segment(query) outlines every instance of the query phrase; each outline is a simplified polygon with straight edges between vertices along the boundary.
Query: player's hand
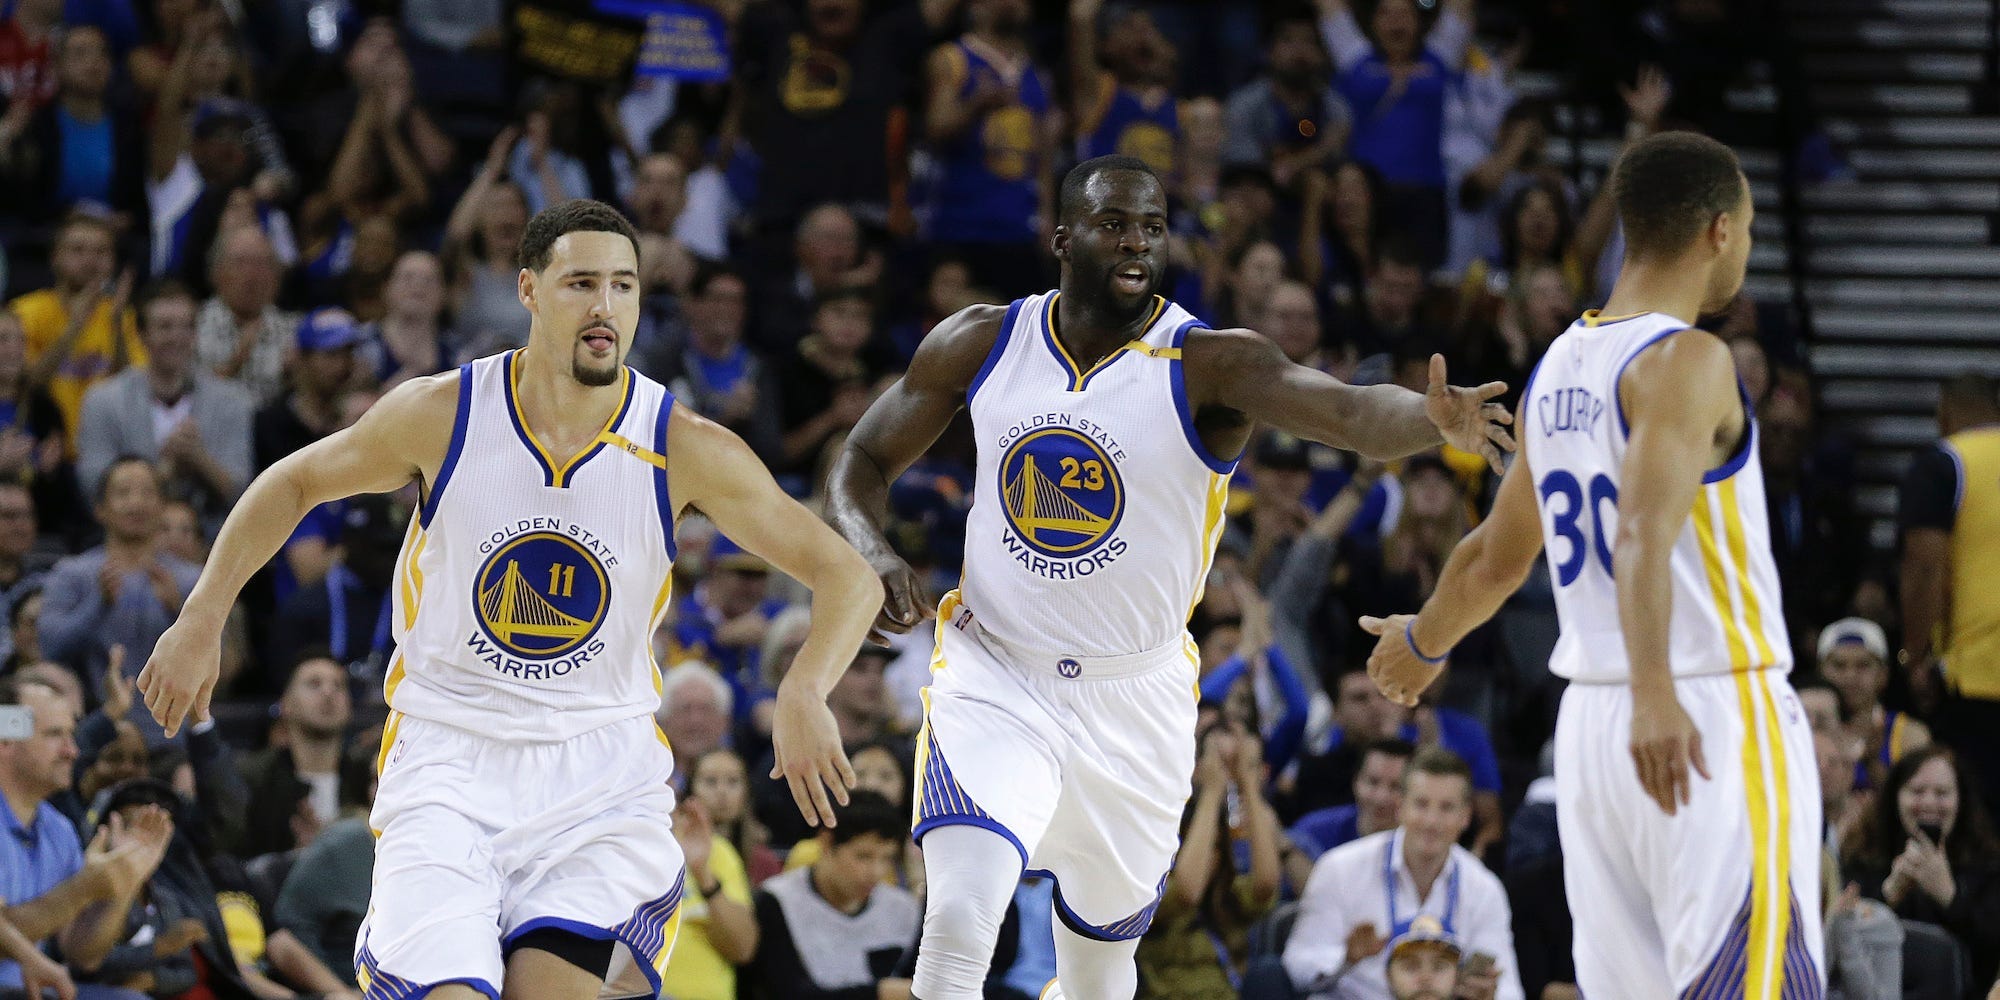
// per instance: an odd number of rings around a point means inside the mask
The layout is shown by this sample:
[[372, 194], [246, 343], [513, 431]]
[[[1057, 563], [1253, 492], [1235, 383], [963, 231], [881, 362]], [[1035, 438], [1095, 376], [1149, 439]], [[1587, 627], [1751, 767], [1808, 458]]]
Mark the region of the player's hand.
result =
[[42, 1000], [46, 991], [53, 991], [60, 1000], [76, 1000], [77, 992], [74, 982], [63, 967], [45, 955], [37, 951], [29, 954], [21, 959], [21, 972], [25, 996], [37, 1000]]
[[856, 776], [843, 749], [836, 721], [823, 698], [792, 682], [781, 683], [775, 704], [772, 738], [775, 766], [769, 777], [786, 780], [795, 802], [809, 825], [831, 827], [837, 825], [833, 804], [848, 805], [848, 790], [856, 784]]
[[1503, 473], [1502, 454], [1515, 450], [1515, 442], [1506, 427], [1514, 418], [1504, 405], [1492, 401], [1508, 389], [1504, 382], [1490, 382], [1475, 388], [1456, 387], [1448, 384], [1446, 362], [1442, 354], [1432, 354], [1425, 403], [1427, 415], [1448, 443], [1459, 450], [1484, 456], [1495, 473]]
[[1407, 630], [1416, 616], [1401, 613], [1385, 619], [1366, 616], [1359, 618], [1359, 625], [1365, 631], [1379, 639], [1367, 662], [1368, 674], [1385, 696], [1393, 702], [1406, 707], [1415, 707], [1420, 696], [1436, 679], [1443, 669], [1443, 664], [1430, 664], [1417, 657], [1407, 637]]
[[891, 554], [870, 560], [871, 566], [876, 572], [884, 587], [884, 605], [868, 638], [871, 643], [888, 645], [886, 634], [905, 634], [925, 619], [935, 617], [936, 602], [914, 570], [901, 558]]
[[1690, 767], [1705, 780], [1710, 778], [1703, 753], [1700, 734], [1682, 706], [1671, 693], [1648, 697], [1635, 693], [1630, 748], [1642, 787], [1667, 815], [1674, 816], [1679, 807], [1690, 802], [1692, 787]]
[[177, 734], [183, 722], [191, 716], [199, 720], [208, 718], [210, 701], [220, 670], [220, 641], [221, 621], [210, 622], [184, 614], [160, 637], [137, 681], [145, 705], [170, 738]]

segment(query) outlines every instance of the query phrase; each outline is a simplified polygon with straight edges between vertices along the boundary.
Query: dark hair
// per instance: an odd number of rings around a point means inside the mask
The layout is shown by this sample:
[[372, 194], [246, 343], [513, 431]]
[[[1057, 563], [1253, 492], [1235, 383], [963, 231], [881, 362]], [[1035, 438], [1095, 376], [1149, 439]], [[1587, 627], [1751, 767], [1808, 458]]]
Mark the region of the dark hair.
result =
[[1374, 253], [1373, 270], [1379, 270], [1389, 264], [1414, 269], [1421, 273], [1427, 271], [1423, 255], [1415, 243], [1406, 236], [1398, 234], [1385, 237], [1377, 245]]
[[2000, 847], [1978, 793], [1979, 785], [1971, 776], [1957, 752], [1947, 745], [1935, 743], [1907, 752], [1891, 766], [1851, 859], [1887, 868], [1908, 840], [1898, 803], [1901, 791], [1927, 763], [1941, 759], [1948, 763], [1958, 787], [1958, 803], [1955, 818], [1942, 846], [1955, 872], [2000, 853]]
[[[1395, 737], [1381, 737], [1371, 741], [1363, 747], [1360, 760], [1365, 761], [1369, 755], [1381, 755], [1409, 761], [1418, 753], [1417, 748], [1411, 742]], [[1470, 772], [1468, 767], [1465, 773], [1469, 780]]]
[[299, 649], [295, 652], [287, 669], [285, 685], [288, 687], [291, 680], [306, 663], [323, 660], [333, 662], [338, 666], [340, 662], [334, 655], [329, 645], [322, 644], [310, 644]]
[[116, 230], [111, 221], [103, 216], [87, 209], [80, 208], [71, 211], [57, 225], [52, 243], [59, 243], [74, 228], [94, 228], [104, 233], [114, 241], [114, 254], [116, 250]]
[[1410, 775], [1420, 773], [1442, 777], [1458, 777], [1464, 779], [1469, 793], [1473, 783], [1473, 775], [1467, 763], [1457, 754], [1441, 746], [1432, 745], [1417, 749], [1412, 756], [1404, 772], [1404, 788]]
[[615, 208], [603, 202], [589, 199], [570, 199], [543, 210], [530, 219], [524, 230], [517, 256], [518, 266], [538, 273], [547, 268], [550, 262], [553, 244], [562, 236], [573, 232], [609, 232], [624, 236], [632, 245], [636, 256], [638, 251], [637, 232], [629, 220]]
[[156, 486], [164, 496], [165, 486], [164, 479], [156, 465], [146, 458], [128, 453], [119, 456], [108, 465], [101, 474], [94, 488], [94, 504], [102, 504], [107, 500], [109, 484], [117, 471], [126, 466], [136, 464], [146, 468], [152, 476]]
[[697, 268], [690, 285], [690, 295], [695, 296], [704, 296], [713, 283], [724, 278], [732, 278], [745, 285], [746, 289], [748, 284], [740, 270], [726, 263], [720, 262], [703, 262]]
[[25, 681], [14, 674], [0, 676], [0, 706], [16, 706], [22, 704], [21, 696], [23, 687], [29, 684], [44, 686], [34, 681]]
[[1519, 266], [1518, 218], [1525, 209], [1529, 198], [1538, 193], [1549, 196], [1558, 220], [1552, 254], [1559, 266], [1563, 252], [1572, 239], [1575, 223], [1566, 195], [1560, 187], [1551, 182], [1544, 180], [1524, 186], [1514, 194], [1506, 206], [1500, 231], [1503, 264], [1510, 272]]
[[1087, 159], [1073, 167], [1065, 174], [1060, 187], [1058, 212], [1063, 219], [1070, 219], [1081, 213], [1086, 187], [1091, 180], [1101, 174], [1115, 172], [1138, 172], [1152, 179], [1155, 184], [1161, 183], [1157, 173], [1145, 161], [1133, 156], [1114, 154]]
[[135, 299], [134, 310], [139, 328], [144, 331], [148, 325], [148, 313], [152, 305], [161, 300], [179, 298], [198, 304], [199, 299], [185, 283], [173, 277], [162, 277], [149, 282], [142, 287]]
[[[912, 749], [908, 744], [892, 737], [877, 737], [852, 744], [845, 749], [850, 761], [865, 751], [880, 750], [888, 754], [902, 771], [903, 778], [907, 779], [913, 774], [914, 764]], [[865, 654], [871, 647], [864, 645], [862, 649]], [[910, 784], [906, 779], [903, 784]]]
[[1315, 43], [1324, 52], [1325, 46], [1318, 29], [1318, 19], [1316, 13], [1311, 7], [1301, 3], [1286, 3], [1271, 12], [1264, 25], [1263, 44], [1266, 48], [1272, 45], [1285, 30], [1297, 25], [1303, 25], [1309, 29]]
[[897, 807], [880, 794], [866, 789], [854, 789], [849, 794], [849, 804], [836, 807], [837, 826], [822, 831], [831, 837], [832, 845], [836, 847], [867, 835], [873, 835], [894, 843], [906, 839], [909, 835], [908, 811]]
[[873, 310], [872, 292], [869, 288], [855, 285], [836, 285], [816, 294], [811, 310], [815, 314], [829, 306], [848, 301], [858, 301]]
[[1720, 214], [1737, 210], [1743, 199], [1741, 167], [1735, 153], [1723, 144], [1696, 132], [1667, 132], [1642, 139], [1622, 156], [1615, 168], [1612, 181], [1630, 258], [1673, 255], [1682, 251]]

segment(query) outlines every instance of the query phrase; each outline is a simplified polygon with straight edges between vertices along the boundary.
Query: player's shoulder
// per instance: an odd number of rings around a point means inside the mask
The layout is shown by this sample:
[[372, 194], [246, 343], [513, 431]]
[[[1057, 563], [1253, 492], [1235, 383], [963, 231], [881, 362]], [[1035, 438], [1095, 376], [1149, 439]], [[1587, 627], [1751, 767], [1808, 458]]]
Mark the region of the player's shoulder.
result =
[[1282, 359], [1282, 353], [1273, 340], [1253, 330], [1242, 328], [1210, 328], [1198, 324], [1188, 329], [1182, 340], [1182, 361], [1192, 367], [1204, 368], [1210, 365], [1232, 366], [1259, 360]]
[[907, 377], [922, 383], [949, 387], [962, 391], [969, 386], [999, 342], [1007, 326], [1012, 306], [976, 304], [966, 307], [940, 321], [923, 339], [912, 361]]
[[396, 421], [429, 419], [457, 413], [461, 395], [471, 387], [464, 383], [465, 374], [471, 366], [408, 379], [394, 387], [369, 409], [370, 416], [379, 414], [385, 418]]
[[1736, 381], [1734, 358], [1728, 344], [1715, 334], [1697, 327], [1676, 326], [1661, 328], [1637, 347], [1624, 367], [1622, 379], [1648, 384], [1693, 389], [1728, 387], [1732, 392]]

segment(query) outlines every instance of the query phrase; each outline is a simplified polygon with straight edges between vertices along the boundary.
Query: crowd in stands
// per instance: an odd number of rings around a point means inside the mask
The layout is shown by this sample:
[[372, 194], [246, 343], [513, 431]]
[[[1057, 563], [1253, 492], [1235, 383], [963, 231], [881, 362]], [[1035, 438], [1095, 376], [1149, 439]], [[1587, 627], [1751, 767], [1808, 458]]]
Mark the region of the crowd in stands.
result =
[[[1844, 172], [1797, 86], [1775, 1], [1572, 3], [1573, 23], [1510, 0], [1273, 0], [697, 0], [726, 32], [726, 79], [582, 81], [531, 63], [513, 46], [519, 9], [583, 18], [591, 5], [557, 0], [11, 0], [0, 23], [0, 281], [0, 703], [32, 709], [32, 732], [0, 743], [0, 998], [27, 985], [108, 998], [358, 997], [352, 947], [367, 906], [394, 569], [416, 490], [316, 508], [246, 595], [227, 628], [216, 716], [169, 740], [132, 696], [132, 679], [188, 594], [224, 517], [258, 470], [346, 426], [395, 385], [525, 343], [514, 249], [531, 214], [570, 197], [616, 203], [636, 222], [645, 301], [628, 363], [749, 442], [793, 493], [814, 504], [834, 450], [936, 322], [967, 304], [1002, 302], [1052, 285], [1053, 181], [1079, 157], [1127, 152], [1157, 169], [1172, 195], [1173, 271], [1163, 292], [1212, 325], [1255, 328], [1297, 362], [1354, 382], [1424, 386], [1428, 357], [1444, 352], [1456, 383], [1523, 382], [1552, 338], [1609, 292], [1623, 248], [1607, 185], [1556, 156], [1558, 121], [1631, 140], [1672, 127], [1736, 137], [1721, 95], [1755, 62], [1781, 87], [1784, 151], [1808, 183]], [[1454, 654], [1451, 672], [1409, 710], [1368, 681], [1356, 617], [1416, 610], [1496, 485], [1478, 458], [1444, 449], [1385, 467], [1308, 441], [1260, 434], [1234, 474], [1227, 532], [1190, 628], [1203, 653], [1201, 744], [1178, 857], [1139, 953], [1142, 998], [1576, 998], [1548, 747], [1560, 686], [1544, 669], [1555, 622], [1545, 573]], [[1814, 724], [1827, 827], [1822, 900], [1834, 987], [1847, 998], [1983, 996], [2000, 972], [2000, 844], [1985, 806], [2000, 790], [2000, 598], [1952, 581], [1970, 553], [2000, 553], [2000, 522], [1966, 520], [1951, 449], [1919, 455], [1903, 494], [1901, 556], [1870, 550], [1854, 507], [1849, 448], [1820, 426], [1814, 377], [1785, 308], [1743, 296], [1700, 325], [1729, 341], [1755, 411], [1801, 698]], [[679, 940], [660, 990], [675, 1000], [907, 998], [926, 883], [908, 822], [932, 640], [927, 628], [862, 652], [828, 699], [861, 783], [833, 830], [810, 829], [771, 772], [771, 700], [809, 620], [799, 587], [694, 516], [682, 522], [674, 604], [654, 641], [682, 805], [673, 828], [689, 864]], [[975, 449], [963, 418], [893, 489], [893, 539], [939, 593], [959, 576]], [[987, 984], [989, 998], [1035, 998], [1054, 975], [1052, 884], [1021, 883]], [[1941, 432], [1976, 436], [2000, 421], [1994, 381], [1971, 375], [1945, 387]]]

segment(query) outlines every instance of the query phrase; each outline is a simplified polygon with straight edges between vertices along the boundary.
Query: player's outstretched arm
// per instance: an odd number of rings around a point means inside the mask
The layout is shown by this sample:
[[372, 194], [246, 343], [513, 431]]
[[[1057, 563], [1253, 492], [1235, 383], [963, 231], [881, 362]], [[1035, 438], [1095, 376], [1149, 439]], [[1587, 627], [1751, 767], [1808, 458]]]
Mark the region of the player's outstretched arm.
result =
[[1411, 707], [1440, 673], [1450, 650], [1475, 628], [1490, 619], [1509, 595], [1521, 586], [1543, 548], [1539, 512], [1526, 455], [1518, 455], [1504, 475], [1491, 513], [1453, 549], [1431, 596], [1416, 616], [1361, 617], [1360, 626], [1379, 640], [1367, 663], [1370, 675], [1389, 699]]
[[934, 612], [934, 603], [906, 563], [895, 552], [883, 533], [890, 485], [935, 442], [966, 401], [968, 391], [998, 337], [1006, 313], [1003, 307], [975, 304], [940, 322], [921, 344], [907, 372], [875, 401], [847, 438], [830, 472], [828, 517], [836, 530], [867, 560], [884, 585], [886, 596], [875, 626], [878, 631], [903, 633]]
[[706, 514], [726, 536], [808, 587], [813, 595], [811, 631], [779, 688], [773, 725], [775, 777], [784, 776], [807, 822], [835, 825], [831, 797], [844, 805], [855, 779], [824, 698], [855, 656], [882, 602], [882, 588], [868, 562], [814, 514], [783, 491], [754, 452], [730, 430], [677, 405], [668, 424], [668, 478], [676, 511], [692, 506]]
[[1431, 357], [1429, 390], [1421, 395], [1393, 385], [1353, 387], [1316, 370], [1291, 362], [1273, 342], [1252, 330], [1194, 330], [1186, 338], [1183, 357], [1191, 404], [1197, 411], [1218, 405], [1298, 436], [1382, 460], [1409, 455], [1444, 441], [1462, 450], [1485, 456], [1496, 473], [1503, 469], [1501, 454], [1513, 450], [1514, 441], [1505, 427], [1513, 418], [1503, 405], [1491, 401], [1506, 391], [1505, 383], [1493, 382], [1472, 389], [1449, 385], [1443, 356]]
[[250, 484], [225, 521], [202, 573], [173, 626], [162, 636], [137, 681], [147, 707], [172, 737], [187, 716], [204, 717], [219, 671], [220, 637], [227, 617], [247, 579], [274, 557], [301, 520], [314, 506], [353, 495], [394, 491], [416, 478], [434, 475], [449, 447], [459, 391], [459, 374], [455, 371], [405, 382], [381, 399], [356, 423], [302, 449], [271, 466]]
[[1669, 658], [1669, 634], [1672, 610], [1671, 552], [1686, 527], [1704, 476], [1725, 429], [1736, 425], [1742, 409], [1733, 359], [1724, 343], [1710, 333], [1691, 329], [1667, 337], [1629, 363], [1617, 388], [1631, 431], [1620, 473], [1621, 492], [1613, 557], [1620, 623], [1624, 635], [1634, 701], [1632, 752], [1644, 789], [1669, 816], [1690, 799], [1691, 768], [1707, 778], [1699, 733], [1676, 698]]

